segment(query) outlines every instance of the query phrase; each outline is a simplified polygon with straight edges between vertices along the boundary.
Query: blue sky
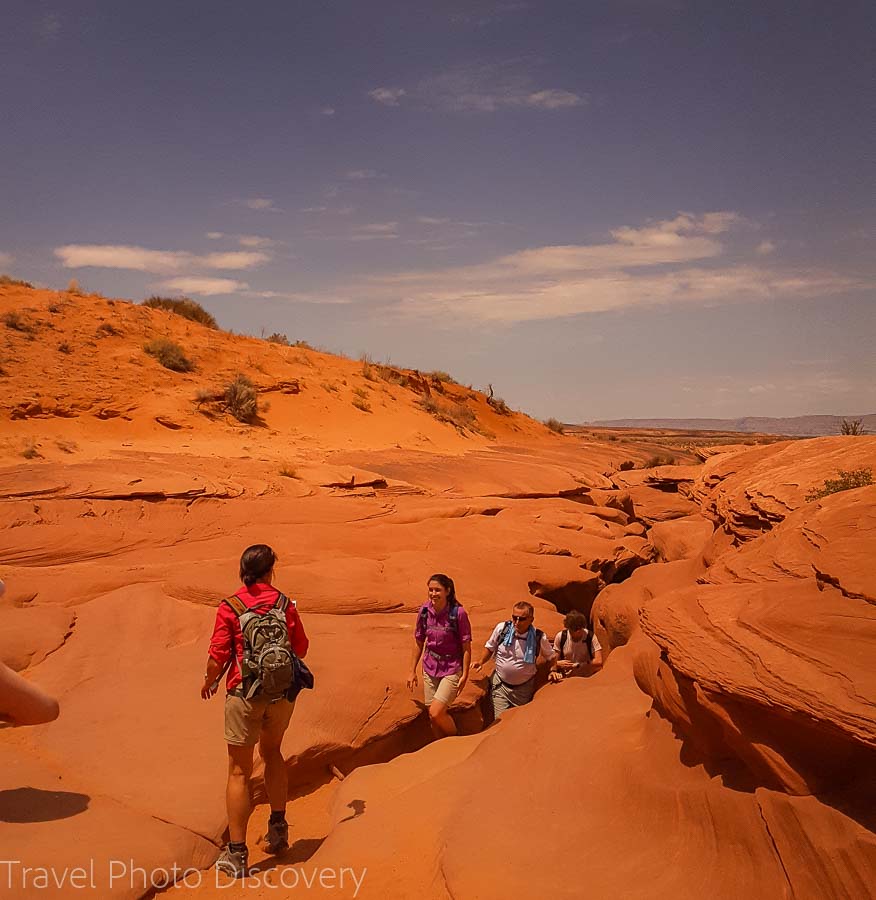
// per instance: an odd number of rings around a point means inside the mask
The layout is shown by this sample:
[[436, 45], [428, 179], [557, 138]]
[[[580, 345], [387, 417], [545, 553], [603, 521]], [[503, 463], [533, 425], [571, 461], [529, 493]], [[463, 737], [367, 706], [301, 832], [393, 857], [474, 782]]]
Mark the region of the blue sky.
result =
[[399, 2], [348, 0], [313, 2], [13, 2], [4, 3], [0, 45], [0, 269], [46, 286], [63, 287], [73, 277], [86, 289], [139, 300], [154, 293], [196, 297], [228, 328], [256, 334], [280, 331], [329, 349], [426, 369], [441, 368], [539, 417], [576, 421], [615, 417], [855, 414], [876, 411], [874, 264], [874, 7], [868, 3], [761, 2], [721, 4], [675, 0]]

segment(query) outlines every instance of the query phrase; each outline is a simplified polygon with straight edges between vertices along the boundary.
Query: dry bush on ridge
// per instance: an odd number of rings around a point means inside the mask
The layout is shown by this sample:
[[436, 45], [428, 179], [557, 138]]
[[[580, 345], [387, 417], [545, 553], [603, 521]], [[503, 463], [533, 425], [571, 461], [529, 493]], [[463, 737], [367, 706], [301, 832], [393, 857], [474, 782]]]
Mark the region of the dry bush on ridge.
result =
[[0, 287], [7, 286], [16, 286], [20, 287], [33, 288], [33, 284], [24, 280], [16, 279], [6, 274], [0, 274]]
[[203, 325], [214, 330], [218, 330], [216, 319], [198, 303], [186, 297], [172, 298], [153, 296], [143, 301], [141, 305], [151, 308], [162, 309]]
[[148, 355], [152, 356], [164, 367], [172, 371], [185, 373], [194, 370], [194, 365], [185, 355], [182, 347], [174, 342], [164, 338], [157, 338], [144, 345], [144, 350]]
[[565, 433], [564, 426], [560, 421], [552, 417], [544, 421], [544, 425], [551, 431], [562, 435]]
[[97, 329], [97, 337], [108, 336], [118, 336], [122, 335], [122, 332], [109, 322], [102, 322]]
[[251, 380], [242, 374], [238, 374], [233, 381], [226, 386], [224, 394], [225, 402], [228, 411], [239, 421], [246, 423], [252, 422], [258, 415], [258, 407], [257, 392]]
[[872, 468], [866, 467], [855, 470], [837, 470], [837, 478], [825, 480], [822, 488], [814, 490], [805, 496], [806, 502], [811, 502], [835, 493], [871, 485], [873, 481]]
[[11, 311], [4, 314], [3, 319], [4, 325], [8, 328], [26, 334], [32, 334], [35, 330], [34, 326], [28, 322], [16, 311]]
[[461, 430], [477, 431], [477, 418], [474, 412], [468, 407], [458, 403], [444, 404], [430, 397], [426, 397], [418, 401], [420, 408], [432, 415], [438, 420], [452, 425]]
[[294, 479], [298, 477], [295, 467], [287, 465], [284, 465], [279, 469], [278, 474], [283, 477]]
[[268, 342], [284, 346], [290, 346], [290, 342], [288, 338], [284, 333], [275, 332], [264, 339]]
[[841, 435], [859, 436], [865, 434], [865, 430], [861, 419], [847, 420], [849, 419], [843, 419], [841, 425]]
[[364, 399], [357, 398], [352, 401], [352, 406], [364, 412], [372, 413], [372, 408], [368, 401]]

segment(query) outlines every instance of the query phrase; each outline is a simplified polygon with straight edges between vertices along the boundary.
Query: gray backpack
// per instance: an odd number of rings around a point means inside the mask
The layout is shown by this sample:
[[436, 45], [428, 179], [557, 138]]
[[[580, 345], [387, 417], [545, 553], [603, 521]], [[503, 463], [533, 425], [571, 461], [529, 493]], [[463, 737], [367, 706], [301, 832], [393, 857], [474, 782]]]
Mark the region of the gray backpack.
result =
[[224, 599], [239, 618], [244, 645], [241, 673], [243, 681], [244, 698], [249, 699], [258, 694], [279, 699], [292, 687], [294, 679], [294, 656], [291, 646], [286, 619], [286, 611], [291, 601], [281, 593], [273, 607], [262, 613], [250, 609], [236, 596]]

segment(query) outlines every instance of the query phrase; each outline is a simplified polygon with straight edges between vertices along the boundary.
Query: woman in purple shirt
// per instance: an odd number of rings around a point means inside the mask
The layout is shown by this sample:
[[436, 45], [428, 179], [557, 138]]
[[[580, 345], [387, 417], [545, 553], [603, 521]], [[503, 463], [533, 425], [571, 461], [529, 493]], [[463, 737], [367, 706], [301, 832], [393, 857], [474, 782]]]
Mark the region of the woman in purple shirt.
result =
[[418, 684], [417, 667], [422, 654], [423, 661], [424, 700], [429, 710], [430, 722], [434, 736], [438, 738], [457, 734], [456, 726], [447, 709], [467, 683], [471, 654], [471, 628], [467, 613], [457, 600], [453, 580], [444, 574], [435, 574], [427, 581], [428, 600], [418, 612], [410, 676], [406, 682], [410, 691]]

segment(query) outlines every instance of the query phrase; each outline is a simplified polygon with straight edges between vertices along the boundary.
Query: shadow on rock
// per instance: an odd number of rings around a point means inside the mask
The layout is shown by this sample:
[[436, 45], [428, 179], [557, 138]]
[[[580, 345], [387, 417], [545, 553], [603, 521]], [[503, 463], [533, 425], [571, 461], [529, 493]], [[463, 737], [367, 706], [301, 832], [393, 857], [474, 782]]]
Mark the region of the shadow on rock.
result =
[[0, 821], [8, 823], [31, 823], [53, 821], [72, 817], [83, 813], [88, 807], [91, 798], [83, 794], [61, 791], [47, 791], [29, 787], [0, 791]]

